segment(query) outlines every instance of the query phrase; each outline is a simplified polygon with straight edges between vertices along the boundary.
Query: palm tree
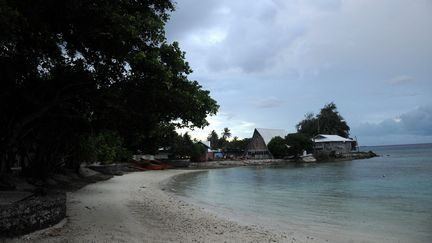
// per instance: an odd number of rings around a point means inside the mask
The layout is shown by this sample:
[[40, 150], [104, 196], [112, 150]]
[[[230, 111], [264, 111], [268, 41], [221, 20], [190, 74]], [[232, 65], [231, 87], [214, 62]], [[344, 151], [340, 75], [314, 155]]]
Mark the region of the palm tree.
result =
[[226, 140], [227, 138], [231, 137], [231, 133], [228, 127], [225, 127], [223, 130], [222, 134], [222, 138]]
[[215, 130], [212, 131], [211, 132], [207, 138], [208, 141], [210, 141], [211, 148], [213, 149], [217, 149], [219, 142], [219, 137], [217, 133], [216, 133]]

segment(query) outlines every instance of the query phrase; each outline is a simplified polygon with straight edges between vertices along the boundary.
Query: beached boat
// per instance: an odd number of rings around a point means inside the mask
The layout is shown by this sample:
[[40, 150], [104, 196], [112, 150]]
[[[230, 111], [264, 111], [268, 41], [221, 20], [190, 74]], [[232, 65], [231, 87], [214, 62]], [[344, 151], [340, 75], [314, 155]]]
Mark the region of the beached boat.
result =
[[311, 154], [308, 154], [300, 156], [300, 161], [307, 163], [315, 162], [317, 161], [315, 157]]

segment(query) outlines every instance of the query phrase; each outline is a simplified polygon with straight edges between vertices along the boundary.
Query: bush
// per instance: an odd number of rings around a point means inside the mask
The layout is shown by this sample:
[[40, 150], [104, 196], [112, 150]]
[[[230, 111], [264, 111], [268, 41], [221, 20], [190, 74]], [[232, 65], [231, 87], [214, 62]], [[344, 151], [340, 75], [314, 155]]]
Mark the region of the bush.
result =
[[278, 136], [276, 137], [275, 137], [269, 142], [268, 147], [269, 150], [275, 158], [282, 158], [288, 155], [288, 148], [286, 145], [286, 141], [282, 138]]
[[195, 143], [195, 144], [192, 145], [190, 149], [190, 160], [192, 161], [199, 162], [203, 161], [203, 159], [205, 155], [207, 149], [203, 146]]
[[123, 140], [117, 133], [110, 131], [105, 131], [95, 135], [89, 137], [83, 141], [82, 146], [84, 158], [83, 159], [87, 161], [98, 161], [104, 163], [110, 163], [128, 160], [131, 158], [132, 154], [130, 151], [123, 147]]
[[311, 152], [313, 148], [313, 143], [311, 139], [305, 135], [303, 134], [297, 133], [293, 133], [295, 134], [288, 134], [285, 138], [285, 140], [286, 144], [290, 146], [288, 153], [290, 155], [297, 156], [301, 154], [304, 150], [308, 152]]

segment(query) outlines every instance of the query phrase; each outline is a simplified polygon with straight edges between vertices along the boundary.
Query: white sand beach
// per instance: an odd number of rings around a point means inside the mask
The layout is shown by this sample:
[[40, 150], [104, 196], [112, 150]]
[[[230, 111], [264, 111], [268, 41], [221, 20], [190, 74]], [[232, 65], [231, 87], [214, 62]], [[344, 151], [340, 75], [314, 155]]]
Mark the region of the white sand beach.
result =
[[67, 207], [67, 219], [54, 227], [17, 238], [11, 242], [148, 242], [320, 242], [315, 239], [293, 233], [277, 233], [271, 232], [258, 226], [242, 225], [211, 214], [193, 205], [186, 203], [174, 195], [163, 190], [163, 185], [168, 179], [179, 174], [192, 172], [190, 170], [167, 170], [163, 171], [152, 171], [131, 173], [89, 185], [75, 192], [68, 194]]
[[294, 225], [289, 226], [285, 232], [280, 232], [261, 225], [247, 225], [235, 222], [226, 215], [215, 215], [208, 210], [186, 202], [171, 192], [167, 182], [172, 178], [182, 174], [195, 172], [198, 170], [164, 170], [162, 171], [150, 171], [130, 173], [107, 180], [88, 185], [74, 193], [68, 193], [67, 200], [67, 218], [55, 226], [13, 239], [6, 240], [9, 242], [311, 242], [315, 243], [326, 242], [405, 242], [392, 237], [377, 237], [367, 233], [357, 234], [324, 228], [320, 230], [311, 232]]

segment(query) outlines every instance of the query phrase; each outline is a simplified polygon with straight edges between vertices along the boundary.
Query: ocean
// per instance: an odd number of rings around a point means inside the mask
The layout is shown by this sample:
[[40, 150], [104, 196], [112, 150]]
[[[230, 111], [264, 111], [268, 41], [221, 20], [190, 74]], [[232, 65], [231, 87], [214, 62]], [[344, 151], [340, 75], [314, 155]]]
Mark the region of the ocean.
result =
[[323, 239], [342, 239], [352, 238], [356, 241], [388, 242], [432, 242], [432, 144], [362, 147], [362, 151], [372, 150], [381, 156], [370, 159], [312, 164], [294, 164], [272, 167], [242, 167], [210, 170], [205, 172], [191, 174], [179, 177], [174, 180], [172, 186], [175, 193], [208, 210], [228, 217], [241, 223], [263, 225], [269, 228], [284, 231], [298, 230]]

